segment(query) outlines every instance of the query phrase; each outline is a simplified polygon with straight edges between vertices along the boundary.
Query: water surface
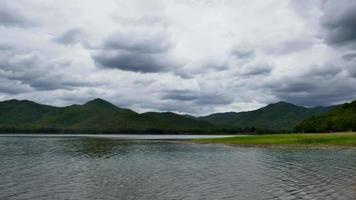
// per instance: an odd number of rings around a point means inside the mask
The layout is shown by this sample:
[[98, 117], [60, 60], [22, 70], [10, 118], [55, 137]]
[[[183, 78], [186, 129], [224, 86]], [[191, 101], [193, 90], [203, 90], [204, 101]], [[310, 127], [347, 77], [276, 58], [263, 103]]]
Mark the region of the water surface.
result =
[[38, 200], [59, 199], [163, 199], [237, 199], [245, 200], [274, 199], [356, 199], [356, 149], [310, 149], [244, 148], [227, 146], [177, 143], [170, 140], [127, 140], [85, 137], [0, 137], [0, 199], [34, 199]]
[[172, 134], [173, 135], [165, 134], [111, 134], [31, 134], [27, 133], [23, 134], [16, 133], [16, 134], [9, 133], [7, 134], [0, 134], [0, 137], [50, 137], [54, 138], [58, 137], [63, 138], [94, 138], [109, 139], [142, 140], [179, 140], [196, 139], [215, 138], [238, 137], [243, 137], [246, 135], [196, 135], [188, 134], [184, 135]]

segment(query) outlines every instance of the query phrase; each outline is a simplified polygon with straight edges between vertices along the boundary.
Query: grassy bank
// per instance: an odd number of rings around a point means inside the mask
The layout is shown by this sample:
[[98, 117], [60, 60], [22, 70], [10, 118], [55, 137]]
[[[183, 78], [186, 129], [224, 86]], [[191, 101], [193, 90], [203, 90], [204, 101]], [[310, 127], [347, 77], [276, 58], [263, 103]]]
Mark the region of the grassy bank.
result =
[[289, 146], [293, 147], [298, 146], [304, 147], [315, 146], [351, 146], [356, 147], [356, 133], [328, 133], [326, 134], [284, 134], [262, 135], [254, 135], [238, 137], [223, 138], [209, 139], [196, 139], [192, 142], [205, 143], [217, 143], [234, 145], [245, 146], [282, 146], [280, 147]]

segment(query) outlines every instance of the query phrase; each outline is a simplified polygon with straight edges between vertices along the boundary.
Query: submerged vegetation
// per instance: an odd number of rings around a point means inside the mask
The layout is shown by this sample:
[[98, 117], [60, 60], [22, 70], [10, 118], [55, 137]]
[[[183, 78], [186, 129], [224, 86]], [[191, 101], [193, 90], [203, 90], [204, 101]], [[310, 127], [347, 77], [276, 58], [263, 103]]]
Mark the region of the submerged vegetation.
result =
[[352, 146], [356, 147], [356, 133], [350, 132], [346, 132], [344, 133], [336, 133], [314, 134], [285, 134], [263, 135], [254, 135], [234, 137], [225, 138], [205, 139], [198, 139], [192, 140], [193, 142], [204, 143], [217, 143], [233, 145], [248, 146], [297, 146], [307, 147], [310, 146]]

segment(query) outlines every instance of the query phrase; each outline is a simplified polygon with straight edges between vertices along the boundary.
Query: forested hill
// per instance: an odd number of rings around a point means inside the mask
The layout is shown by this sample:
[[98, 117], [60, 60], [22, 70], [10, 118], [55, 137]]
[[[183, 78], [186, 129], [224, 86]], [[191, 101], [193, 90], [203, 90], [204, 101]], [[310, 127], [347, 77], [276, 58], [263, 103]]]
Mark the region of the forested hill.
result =
[[320, 116], [312, 117], [306, 119], [300, 122], [295, 128], [296, 131], [301, 132], [325, 132], [348, 131], [356, 131], [356, 101], [352, 101], [354, 102], [344, 104], [335, 108], [328, 112]]
[[265, 107], [252, 111], [235, 113], [236, 112], [220, 113], [213, 114], [204, 117], [200, 117], [199, 119], [207, 121], [217, 125], [221, 125], [226, 127], [239, 128], [253, 127], [257, 128], [275, 130], [291, 130], [297, 123], [306, 118], [312, 116], [317, 116], [326, 112], [330, 110], [333, 107], [319, 107], [307, 108], [299, 106], [294, 105], [286, 102], [280, 102], [268, 105]]

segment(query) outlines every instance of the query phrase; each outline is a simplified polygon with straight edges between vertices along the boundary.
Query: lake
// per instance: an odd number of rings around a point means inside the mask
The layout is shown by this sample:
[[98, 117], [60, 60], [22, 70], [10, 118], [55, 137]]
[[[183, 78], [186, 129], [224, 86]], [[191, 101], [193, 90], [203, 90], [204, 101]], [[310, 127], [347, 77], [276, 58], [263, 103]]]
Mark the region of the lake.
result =
[[30, 136], [8, 137], [0, 136], [0, 200], [25, 199], [48, 200], [66, 199], [70, 200], [85, 199], [121, 199], [125, 200], [136, 199], [152, 200], [159, 199], [215, 199], [251, 200], [268, 199], [356, 199], [356, 149], [350, 148], [326, 148], [322, 149], [290, 148], [248, 148], [218, 145], [182, 143], [179, 139], [189, 139], [193, 136], [175, 138], [171, 136], [162, 138], [155, 136], [154, 140], [127, 135], [123, 137], [109, 135], [101, 137], [91, 135], [83, 136], [60, 136], [54, 137], [47, 135], [34, 137]]

